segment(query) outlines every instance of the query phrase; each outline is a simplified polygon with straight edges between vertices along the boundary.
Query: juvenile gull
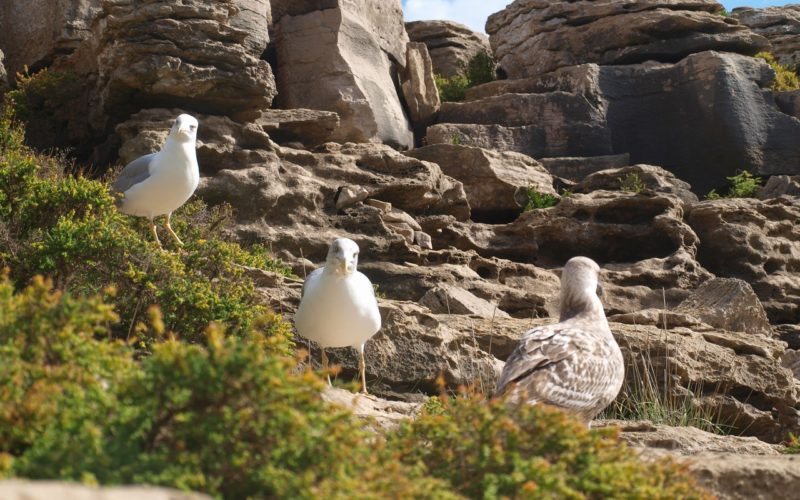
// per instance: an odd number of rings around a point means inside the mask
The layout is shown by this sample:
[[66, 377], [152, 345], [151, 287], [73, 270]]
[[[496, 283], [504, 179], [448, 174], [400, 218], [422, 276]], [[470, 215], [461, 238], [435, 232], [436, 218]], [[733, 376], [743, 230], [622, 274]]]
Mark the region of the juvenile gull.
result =
[[560, 307], [560, 323], [536, 328], [526, 332], [507, 361], [498, 383], [496, 393], [509, 392], [512, 400], [522, 400], [530, 404], [543, 403], [557, 407], [590, 421], [614, 400], [621, 388], [624, 377], [624, 361], [620, 350], [610, 330], [597, 292], [602, 290], [598, 282], [599, 266], [588, 257], [576, 257], [569, 260], [564, 267], [561, 278]]
[[301, 302], [294, 319], [295, 325], [300, 335], [319, 344], [322, 350], [322, 361], [324, 370], [328, 368], [328, 360], [325, 348], [353, 346], [359, 353], [359, 371], [363, 393], [367, 393], [365, 373], [364, 344], [381, 328], [381, 318], [373, 287], [369, 279], [356, 269], [358, 260], [359, 248], [355, 242], [346, 238], [338, 238], [330, 245], [325, 265], [309, 274], [304, 283]]
[[197, 188], [200, 176], [196, 154], [196, 137], [199, 121], [187, 114], [181, 114], [176, 119], [161, 151], [140, 157], [128, 164], [122, 171], [116, 181], [112, 184], [112, 188], [123, 195], [119, 203], [119, 210], [126, 214], [148, 218], [155, 241], [161, 247], [154, 221], [156, 216], [166, 215], [165, 227], [178, 245], [184, 245], [170, 225], [171, 214], [188, 200]]

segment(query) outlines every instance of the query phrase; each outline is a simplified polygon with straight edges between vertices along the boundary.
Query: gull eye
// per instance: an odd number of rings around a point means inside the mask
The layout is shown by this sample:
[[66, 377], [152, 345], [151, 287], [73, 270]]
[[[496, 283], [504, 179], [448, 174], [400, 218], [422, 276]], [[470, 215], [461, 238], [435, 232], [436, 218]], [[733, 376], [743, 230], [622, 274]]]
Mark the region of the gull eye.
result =
[[197, 128], [197, 126], [195, 125], [191, 125], [190, 128], [191, 131], [195, 131]]

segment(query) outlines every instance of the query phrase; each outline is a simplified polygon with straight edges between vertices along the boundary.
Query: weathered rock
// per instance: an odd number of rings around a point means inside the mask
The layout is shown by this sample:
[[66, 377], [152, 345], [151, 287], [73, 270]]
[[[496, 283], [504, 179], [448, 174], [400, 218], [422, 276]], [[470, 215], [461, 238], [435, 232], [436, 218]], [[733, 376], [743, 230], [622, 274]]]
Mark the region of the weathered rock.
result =
[[400, 401], [390, 401], [368, 394], [353, 393], [347, 390], [332, 387], [328, 387], [321, 393], [324, 400], [349, 410], [356, 416], [366, 420], [373, 425], [373, 430], [387, 430], [395, 427], [404, 421], [414, 417], [420, 411], [421, 403], [412, 403]]
[[3, 28], [0, 32], [0, 47], [6, 54], [6, 68], [11, 75], [24, 71], [25, 66], [34, 72], [66, 58], [75, 51], [82, 41], [90, 37], [92, 22], [99, 12], [101, 0], [33, 0], [24, 2], [8, 1], [0, 3], [0, 24]]
[[675, 311], [689, 314], [714, 327], [725, 330], [753, 334], [772, 336], [772, 330], [764, 308], [750, 285], [746, 282], [738, 279], [724, 278], [715, 278], [705, 282], [689, 297]]
[[510, 317], [506, 312], [499, 309], [493, 304], [472, 294], [462, 288], [446, 285], [442, 285], [428, 291], [420, 300], [420, 304], [425, 306], [433, 312], [439, 314], [455, 314], [472, 315], [484, 318], [501, 317]]
[[618, 428], [621, 432], [620, 436], [621, 440], [638, 449], [655, 450], [663, 450], [673, 456], [681, 456], [690, 457], [694, 455], [705, 453], [727, 453], [740, 455], [761, 456], [780, 456], [781, 446], [766, 443], [754, 437], [748, 437], [713, 434], [694, 427], [673, 427], [654, 424], [648, 421], [631, 421], [609, 420], [593, 422], [592, 428], [613, 427]]
[[404, 24], [411, 41], [424, 43], [427, 47], [433, 63], [434, 72], [448, 78], [458, 75], [463, 74], [471, 59], [483, 52], [491, 54], [488, 36], [474, 32], [464, 25], [450, 21], [415, 21]]
[[717, 494], [721, 499], [732, 500], [768, 500], [791, 497], [800, 487], [800, 455], [756, 456], [712, 453], [703, 453], [691, 457], [690, 470], [701, 484]]
[[793, 176], [781, 175], [771, 176], [763, 187], [760, 187], [758, 191], [758, 198], [764, 200], [785, 195], [800, 197], [800, 175]]
[[507, 127], [496, 124], [489, 125], [441, 123], [428, 127], [425, 140], [428, 145], [443, 144], [464, 145], [500, 151], [513, 151], [532, 156], [541, 156], [548, 149], [542, 129], [535, 125], [515, 127]]
[[793, 373], [795, 378], [800, 380], [800, 350], [791, 348], [786, 350], [782, 358], [782, 366], [786, 367]]
[[796, 118], [800, 118], [800, 90], [792, 90], [788, 91], [778, 91], [774, 92], [776, 103], [781, 111]]
[[[579, 94], [557, 91], [538, 94], [503, 94], [474, 101], [456, 103], [452, 102], [443, 103], [438, 119], [441, 124], [469, 124], [473, 127], [456, 126], [461, 137], [461, 143], [496, 150], [503, 143], [512, 144], [509, 149], [536, 157], [581, 156], [600, 156], [612, 153], [610, 132], [606, 125], [605, 111], [599, 102], [590, 100]], [[433, 139], [430, 130], [428, 142], [452, 142]]]
[[406, 57], [406, 66], [402, 76], [402, 91], [414, 126], [424, 131], [425, 127], [432, 122], [441, 105], [439, 95], [433, 77], [433, 70], [431, 60], [425, 45], [421, 43], [409, 42]]
[[210, 3], [198, 0], [189, 0], [179, 3], [163, 0], [142, 4], [133, 0], [106, 0], [97, 22], [92, 43], [99, 75], [97, 85], [102, 113], [123, 119], [142, 108], [162, 106], [171, 101], [198, 112], [231, 114], [241, 110], [250, 113], [269, 107], [276, 92], [270, 65], [259, 58], [267, 45], [267, 18], [270, 3], [266, 0], [227, 0]]
[[612, 130], [614, 152], [629, 152], [633, 163], [645, 163], [664, 167], [691, 184], [696, 193], [703, 193], [726, 184], [725, 178], [737, 173], [736, 169], [745, 169], [762, 175], [799, 173], [796, 159], [800, 154], [800, 121], [779, 111], [764, 88], [772, 81], [773, 72], [764, 61], [735, 54], [705, 52], [689, 56], [675, 64], [649, 64], [601, 67], [598, 86], [606, 107], [608, 127]]
[[713, 0], [691, 0], [678, 2], [670, 0], [652, 0], [549, 2], [534, 0], [517, 0], [503, 10], [489, 17], [486, 28], [497, 59], [510, 78], [520, 78], [538, 75], [563, 67], [591, 62], [602, 64], [634, 64], [650, 60], [672, 62], [694, 53], [709, 50], [729, 51], [752, 55], [768, 46], [767, 40], [732, 20], [716, 14], [722, 7]]
[[319, 109], [338, 112], [342, 124], [332, 138], [338, 142], [381, 142], [401, 148], [413, 147], [413, 137], [408, 120], [401, 105], [395, 83], [399, 70], [405, 66], [407, 36], [404, 30], [399, 0], [387, 2], [375, 0], [335, 0], [321, 8], [312, 2], [300, 2], [296, 7], [280, 1], [273, 8], [275, 40], [278, 64], [276, 69], [280, 107]]
[[520, 153], [491, 151], [475, 147], [443, 144], [438, 144], [410, 151], [406, 155], [422, 160], [437, 163], [445, 174], [462, 182], [471, 207], [473, 220], [490, 222], [494, 220], [513, 220], [528, 201], [527, 191], [532, 188], [542, 193], [555, 194], [552, 178], [540, 163]]
[[340, 123], [339, 116], [335, 112], [304, 109], [292, 109], [288, 110], [274, 109], [269, 109], [261, 112], [259, 116], [254, 121], [274, 140], [279, 143], [298, 142], [310, 148], [331, 141]]
[[63, 482], [49, 481], [0, 480], [0, 498], [7, 500], [45, 500], [58, 499], [83, 500], [211, 500], [209, 496], [202, 494], [185, 492], [163, 488], [142, 486], [104, 487], [95, 487]]
[[625, 167], [599, 171], [588, 176], [574, 187], [574, 191], [583, 193], [598, 190], [618, 190], [632, 192], [652, 192], [662, 194], [674, 195], [687, 205], [698, 202], [698, 198], [691, 190], [691, 185], [679, 179], [673, 174], [657, 166], [645, 165], [634, 165]]
[[580, 181], [592, 174], [604, 170], [622, 168], [630, 165], [630, 155], [626, 153], [618, 155], [613, 155], [589, 157], [540, 158], [539, 160], [552, 175], [572, 181]]
[[797, 66], [800, 62], [800, 5], [786, 5], [785, 6], [756, 9], [745, 7], [740, 7], [733, 10], [731, 15], [742, 24], [748, 27], [754, 32], [766, 38], [770, 43], [769, 51], [775, 56], [779, 63], [791, 67]]
[[774, 326], [774, 330], [776, 337], [787, 343], [789, 348], [800, 350], [800, 324], [779, 324]]
[[348, 208], [366, 200], [369, 196], [369, 191], [362, 186], [342, 186], [337, 193], [335, 200], [337, 210], [341, 210]]
[[661, 309], [649, 308], [628, 313], [616, 314], [608, 316], [608, 320], [613, 322], [634, 325], [639, 325], [652, 326], [667, 329], [684, 328], [688, 328], [696, 332], [713, 330], [712, 326], [704, 323], [696, 317], [688, 313]]
[[700, 202], [687, 211], [687, 221], [700, 238], [698, 260], [717, 276], [743, 279], [750, 284], [761, 301], [772, 323], [800, 323], [800, 227], [797, 223], [800, 218], [800, 207], [795, 200], [789, 197], [781, 197], [763, 201], [752, 199], [728, 199]]

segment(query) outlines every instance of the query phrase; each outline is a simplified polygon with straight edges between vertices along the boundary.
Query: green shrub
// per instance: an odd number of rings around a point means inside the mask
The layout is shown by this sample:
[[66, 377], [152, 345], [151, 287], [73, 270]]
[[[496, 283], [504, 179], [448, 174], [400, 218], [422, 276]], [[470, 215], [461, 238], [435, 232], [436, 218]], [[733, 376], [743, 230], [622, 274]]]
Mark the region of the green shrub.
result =
[[618, 179], [620, 186], [620, 190], [624, 192], [641, 193], [646, 189], [646, 186], [640, 175], [638, 173], [632, 172]]
[[[0, 151], [0, 234], [4, 244], [0, 248], [0, 265], [11, 268], [11, 278], [21, 287], [38, 274], [51, 277], [56, 287], [78, 294], [93, 295], [107, 288], [113, 289], [115, 307], [122, 320], [113, 327], [115, 337], [129, 339], [150, 330], [145, 312], [152, 304], [160, 307], [166, 327], [192, 341], [202, 341], [202, 331], [211, 322], [223, 323], [231, 334], [243, 333], [268, 310], [259, 303], [252, 281], [247, 278], [246, 266], [286, 273], [290, 271], [271, 258], [263, 247], [245, 250], [216, 236], [228, 213], [224, 208], [208, 210], [199, 202], [187, 204], [175, 214], [175, 226], [184, 236], [186, 246], [177, 252], [161, 252], [152, 241], [144, 221], [120, 214], [106, 185], [98, 181], [63, 174], [63, 168], [52, 166], [49, 158], [34, 153], [19, 144], [20, 129], [9, 120], [0, 122], [0, 137], [11, 137]], [[154, 339], [141, 337], [145, 348]]]
[[714, 188], [705, 195], [705, 199], [710, 200], [714, 200], [722, 198], [751, 198], [756, 196], [759, 187], [761, 183], [761, 179], [755, 176], [748, 171], [744, 170], [738, 174], [726, 178], [729, 182], [730, 186], [726, 195], [721, 196]]
[[80, 86], [80, 80], [78, 76], [72, 73], [51, 71], [46, 68], [32, 75], [28, 75], [26, 67], [25, 74], [17, 74], [16, 88], [6, 93], [7, 103], [10, 103], [16, 117], [26, 122], [32, 120], [52, 116], [55, 110], [64, 104], [65, 99], [74, 98], [77, 90]]
[[798, 79], [798, 75], [790, 68], [777, 62], [774, 56], [768, 52], [760, 52], [754, 56], [756, 57], [765, 60], [775, 72], [776, 76], [771, 88], [776, 91], [784, 91], [800, 89], [800, 79]]
[[492, 56], [486, 52], [482, 51], [475, 55], [462, 70], [462, 72], [449, 78], [439, 74], [434, 74], [434, 78], [441, 102], [459, 102], [464, 100], [467, 88], [497, 80], [495, 71], [496, 63]]
[[463, 75], [456, 75], [450, 78], [446, 78], [439, 74], [435, 74], [434, 77], [435, 83], [439, 93], [440, 100], [443, 102], [459, 102], [464, 100], [466, 90], [470, 85], [467, 76]]
[[531, 210], [549, 208], [555, 206], [560, 201], [559, 197], [551, 194], [539, 192], [536, 188], [529, 188], [527, 192], [528, 201], [523, 209], [523, 213]]
[[667, 461], [641, 462], [635, 453], [618, 443], [611, 430], [592, 431], [559, 411], [541, 406], [519, 405], [500, 400], [485, 402], [474, 396], [445, 398], [434, 406], [435, 411], [425, 410], [416, 420], [402, 424], [399, 430], [389, 437], [391, 446], [396, 447], [403, 462], [409, 465], [423, 468], [429, 475], [446, 481], [457, 493], [471, 498], [712, 498], [696, 486], [683, 467]]
[[469, 62], [466, 69], [466, 75], [469, 82], [469, 86], [475, 86], [491, 82], [496, 80], [496, 62], [492, 56], [485, 51], [481, 51], [474, 56]]

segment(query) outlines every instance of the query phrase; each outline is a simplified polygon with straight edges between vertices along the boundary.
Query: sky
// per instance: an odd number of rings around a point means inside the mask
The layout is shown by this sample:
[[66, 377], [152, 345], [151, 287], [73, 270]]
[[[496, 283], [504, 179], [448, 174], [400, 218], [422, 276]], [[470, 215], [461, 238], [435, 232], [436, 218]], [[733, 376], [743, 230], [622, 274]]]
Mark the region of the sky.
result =
[[[406, 21], [421, 20], [450, 20], [459, 22], [468, 26], [475, 31], [484, 32], [486, 18], [491, 14], [501, 10], [513, 0], [403, 0], [404, 12]], [[729, 0], [720, 2], [729, 11], [738, 6], [763, 7], [788, 4], [793, 2], [776, 0]], [[796, 4], [800, 0], [795, 0]]]

